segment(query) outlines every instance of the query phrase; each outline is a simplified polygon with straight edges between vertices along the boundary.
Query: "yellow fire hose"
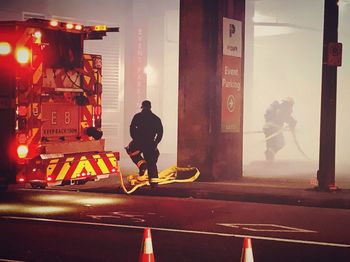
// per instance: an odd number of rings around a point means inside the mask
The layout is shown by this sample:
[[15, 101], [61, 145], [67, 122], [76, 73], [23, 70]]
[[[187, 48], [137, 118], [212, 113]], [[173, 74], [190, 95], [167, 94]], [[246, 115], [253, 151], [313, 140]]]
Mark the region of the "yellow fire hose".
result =
[[[162, 171], [158, 175], [158, 179], [152, 179], [152, 181], [156, 182], [160, 185], [174, 183], [194, 182], [199, 176], [200, 172], [196, 167], [192, 167], [185, 168], [181, 167], [172, 166]], [[139, 188], [146, 185], [150, 185], [147, 172], [142, 176], [140, 176], [137, 174], [127, 176], [127, 179], [130, 185], [133, 186], [129, 191], [124, 184], [123, 176], [121, 170], [119, 170], [119, 174], [121, 187], [126, 194], [130, 194], [134, 192]], [[178, 172], [191, 172], [195, 171], [195, 174], [188, 178], [178, 179]]]

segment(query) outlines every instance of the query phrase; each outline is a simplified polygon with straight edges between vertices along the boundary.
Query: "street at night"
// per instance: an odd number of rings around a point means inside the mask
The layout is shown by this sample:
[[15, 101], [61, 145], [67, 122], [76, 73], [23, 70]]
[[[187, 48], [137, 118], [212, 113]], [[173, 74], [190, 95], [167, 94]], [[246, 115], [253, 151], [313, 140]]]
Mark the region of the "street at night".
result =
[[350, 33], [350, 0], [106, 0], [98, 2], [91, 0], [0, 0], [0, 261], [9, 262], [91, 261], [188, 262], [280, 262], [350, 262], [350, 123], [349, 119], [350, 105]]
[[35, 190], [22, 188], [13, 190], [1, 195], [0, 213], [1, 240], [0, 259], [19, 261], [137, 261], [140, 251], [144, 228], [151, 227], [154, 254], [157, 261], [239, 261], [244, 237], [252, 238], [253, 253], [255, 261], [348, 261], [350, 253], [349, 225], [350, 213], [349, 209], [335, 209], [227, 201], [133, 195], [98, 193], [98, 189], [94, 188], [95, 193], [60, 190]]

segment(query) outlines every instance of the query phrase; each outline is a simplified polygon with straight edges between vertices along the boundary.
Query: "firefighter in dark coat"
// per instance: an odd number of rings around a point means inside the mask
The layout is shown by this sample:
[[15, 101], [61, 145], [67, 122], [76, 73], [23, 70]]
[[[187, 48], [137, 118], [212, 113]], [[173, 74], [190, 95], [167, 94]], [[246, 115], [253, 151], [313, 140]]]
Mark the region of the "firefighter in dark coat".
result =
[[273, 102], [266, 111], [264, 116], [265, 118], [265, 124], [263, 128], [263, 131], [265, 135], [266, 144], [266, 148], [265, 155], [267, 161], [273, 161], [276, 153], [284, 147], [285, 143], [283, 132], [285, 128], [285, 124], [291, 132], [294, 132], [294, 129], [297, 122], [292, 116], [294, 101], [293, 99], [288, 97], [284, 99], [280, 102], [276, 101]]
[[126, 149], [133, 162], [136, 164], [139, 169], [139, 175], [142, 176], [147, 169], [150, 185], [153, 186], [157, 185], [158, 173], [157, 164], [158, 158], [160, 154], [157, 146], [162, 139], [163, 135], [163, 128], [162, 123], [159, 117], [154, 114], [151, 110], [151, 102], [147, 100], [142, 102], [142, 111], [134, 115], [130, 127], [130, 133], [132, 140]]

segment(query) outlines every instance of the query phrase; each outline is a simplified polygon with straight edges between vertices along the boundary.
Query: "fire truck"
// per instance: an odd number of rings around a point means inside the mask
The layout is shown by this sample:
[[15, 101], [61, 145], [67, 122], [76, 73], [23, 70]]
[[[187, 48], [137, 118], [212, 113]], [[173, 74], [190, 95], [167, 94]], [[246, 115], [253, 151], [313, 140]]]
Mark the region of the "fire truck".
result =
[[102, 39], [109, 32], [119, 32], [119, 27], [109, 28], [105, 25], [85, 26], [78, 24], [38, 19], [29, 19], [24, 21], [0, 21], [0, 183], [0, 188], [4, 189], [11, 183], [27, 183], [36, 188], [44, 188], [51, 185], [82, 184], [88, 181], [98, 180], [117, 173], [118, 169], [119, 152], [106, 151], [101, 127], [102, 121], [102, 106], [101, 102], [102, 88], [102, 57], [97, 54], [83, 54], [84, 40]]

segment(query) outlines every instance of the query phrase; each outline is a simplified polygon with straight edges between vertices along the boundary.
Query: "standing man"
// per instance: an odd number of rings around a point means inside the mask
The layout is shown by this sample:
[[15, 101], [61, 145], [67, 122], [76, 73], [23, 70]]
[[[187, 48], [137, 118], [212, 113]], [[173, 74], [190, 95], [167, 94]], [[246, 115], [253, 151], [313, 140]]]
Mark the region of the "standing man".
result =
[[280, 102], [276, 101], [273, 102], [266, 111], [264, 116], [265, 118], [265, 124], [263, 128], [263, 131], [265, 135], [266, 147], [265, 156], [267, 161], [273, 161], [276, 153], [284, 147], [285, 143], [283, 132], [285, 129], [285, 124], [291, 132], [294, 132], [294, 129], [297, 122], [292, 115], [294, 103], [294, 99], [287, 97]]
[[154, 114], [151, 110], [151, 102], [147, 100], [142, 102], [142, 111], [134, 115], [130, 127], [130, 136], [132, 137], [132, 141], [130, 143], [126, 148], [127, 153], [128, 153], [132, 160], [138, 167], [140, 176], [144, 175], [145, 171], [148, 170], [148, 176], [150, 184], [153, 187], [157, 185], [158, 173], [157, 164], [158, 158], [160, 154], [157, 147], [158, 143], [162, 140], [163, 134], [163, 128], [162, 123], [159, 117]]

